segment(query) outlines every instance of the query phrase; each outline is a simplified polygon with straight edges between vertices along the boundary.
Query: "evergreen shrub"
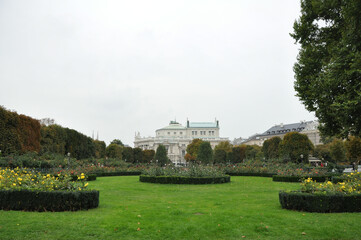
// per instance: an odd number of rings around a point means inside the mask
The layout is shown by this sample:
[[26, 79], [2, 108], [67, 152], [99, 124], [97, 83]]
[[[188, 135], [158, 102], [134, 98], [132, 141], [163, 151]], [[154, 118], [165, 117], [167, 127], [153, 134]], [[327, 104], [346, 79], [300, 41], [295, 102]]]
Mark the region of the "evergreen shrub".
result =
[[230, 176], [227, 175], [218, 177], [196, 177], [176, 176], [157, 176], [141, 175], [139, 179], [142, 182], [158, 183], [163, 184], [212, 184], [225, 183], [230, 182]]
[[52, 212], [70, 211], [85, 210], [94, 208], [98, 207], [99, 203], [99, 191], [91, 190], [93, 191], [33, 191], [24, 189], [22, 190], [0, 190], [0, 210], [12, 210], [35, 211], [43, 212], [44, 211], [54, 211]]
[[281, 204], [282, 208], [286, 209], [302, 211], [313, 212], [327, 213], [334, 212], [361, 212], [361, 194], [353, 194], [347, 195], [342, 193], [326, 194], [318, 193], [320, 194], [305, 193], [300, 191], [296, 191], [288, 192], [281, 191], [279, 194], [279, 200]]

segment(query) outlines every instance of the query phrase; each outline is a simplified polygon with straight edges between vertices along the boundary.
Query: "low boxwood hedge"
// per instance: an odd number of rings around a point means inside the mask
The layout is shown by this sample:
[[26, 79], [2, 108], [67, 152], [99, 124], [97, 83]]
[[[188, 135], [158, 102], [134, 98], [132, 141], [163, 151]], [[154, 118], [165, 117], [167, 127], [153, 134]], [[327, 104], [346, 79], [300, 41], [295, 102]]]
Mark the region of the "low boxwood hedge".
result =
[[[91, 174], [86, 176], [86, 181], [95, 181], [97, 176], [96, 174]], [[78, 176], [74, 175], [72, 176], [70, 177], [72, 177], [72, 181], [76, 181], [78, 180]]]
[[98, 207], [99, 203], [99, 191], [91, 190], [93, 191], [42, 191], [20, 190], [0, 190], [0, 210], [13, 210], [36, 211], [42, 212], [45, 211], [52, 211], [56, 212], [65, 211], [70, 211], [85, 210]]
[[100, 177], [107, 176], [136, 176], [141, 175], [141, 171], [123, 171], [119, 172], [95, 172], [96, 176]]
[[346, 195], [341, 193], [335, 194], [318, 194], [304, 193], [299, 191], [287, 192], [281, 191], [279, 194], [279, 200], [281, 204], [282, 208], [287, 209], [303, 211], [312, 212], [328, 213], [331, 212], [361, 212], [361, 194]]
[[226, 172], [227, 175], [234, 176], [254, 176], [267, 177], [271, 177], [277, 174], [275, 173], [262, 173], [246, 172]]
[[227, 175], [219, 177], [195, 177], [175, 176], [157, 176], [141, 175], [139, 179], [142, 182], [158, 183], [163, 184], [212, 184], [225, 183], [230, 182], [230, 176]]
[[323, 182], [332, 178], [331, 176], [294, 176], [280, 175], [275, 175], [272, 177], [273, 181], [280, 182], [300, 182], [305, 178], [309, 178], [309, 177], [313, 180], [317, 182]]

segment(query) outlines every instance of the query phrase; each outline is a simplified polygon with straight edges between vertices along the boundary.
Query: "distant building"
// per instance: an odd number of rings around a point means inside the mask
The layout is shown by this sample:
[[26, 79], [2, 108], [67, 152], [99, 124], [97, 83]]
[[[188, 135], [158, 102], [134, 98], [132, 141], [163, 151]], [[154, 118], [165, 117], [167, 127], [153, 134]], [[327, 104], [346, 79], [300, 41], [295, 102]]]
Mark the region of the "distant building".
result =
[[174, 163], [185, 163], [184, 157], [186, 153], [186, 148], [188, 144], [192, 142], [192, 140], [197, 138], [201, 139], [205, 141], [209, 141], [213, 149], [219, 142], [225, 141], [229, 141], [228, 138], [223, 138], [219, 137], [219, 121], [211, 122], [189, 122], [187, 119], [187, 124], [188, 125], [184, 126], [179, 123], [175, 121], [171, 121], [169, 125], [160, 129], [156, 130], [156, 137], [141, 137], [139, 132], [136, 134], [134, 142], [134, 147], [138, 147], [144, 150], [147, 149], [152, 149], [156, 152], [157, 147], [161, 144], [165, 146], [168, 152], [168, 156], [170, 160]]
[[306, 134], [310, 140], [315, 146], [321, 144], [320, 135], [318, 129], [318, 121], [301, 121], [301, 122], [289, 124], [284, 124], [282, 123], [278, 125], [276, 125], [272, 127], [263, 133], [261, 134], [257, 134], [253, 135], [243, 142], [243, 144], [250, 145], [257, 145], [262, 146], [264, 141], [276, 136], [283, 138], [284, 135], [289, 132], [298, 132], [304, 134]]

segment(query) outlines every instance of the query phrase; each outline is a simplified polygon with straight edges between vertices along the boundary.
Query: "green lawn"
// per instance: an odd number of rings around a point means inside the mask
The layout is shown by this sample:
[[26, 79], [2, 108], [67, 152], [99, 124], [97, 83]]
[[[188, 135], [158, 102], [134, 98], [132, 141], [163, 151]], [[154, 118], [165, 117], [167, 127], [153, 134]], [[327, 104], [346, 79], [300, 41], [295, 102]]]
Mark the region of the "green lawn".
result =
[[160, 185], [148, 183], [141, 183], [138, 176], [124, 176], [122, 177], [102, 177], [93, 182], [89, 182], [90, 187], [100, 191], [100, 204], [99, 208], [87, 211], [54, 213], [50, 212], [39, 213], [35, 212], [0, 211], [0, 239], [170, 239], [242, 239], [243, 235], [247, 239], [361, 239], [361, 213], [330, 214], [308, 213], [285, 210], [281, 209], [278, 199], [278, 191], [282, 189], [297, 189], [300, 184], [290, 183], [272, 182], [272, 178], [252, 177], [231, 177], [231, 183], [212, 185]]

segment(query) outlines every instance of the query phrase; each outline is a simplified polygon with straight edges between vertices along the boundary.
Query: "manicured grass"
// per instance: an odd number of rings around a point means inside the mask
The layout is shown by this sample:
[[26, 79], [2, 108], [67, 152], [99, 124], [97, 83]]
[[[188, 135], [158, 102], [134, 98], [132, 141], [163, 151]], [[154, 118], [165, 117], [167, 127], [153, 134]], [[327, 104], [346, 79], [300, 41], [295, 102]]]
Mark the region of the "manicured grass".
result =
[[49, 212], [38, 213], [34, 212], [0, 211], [0, 239], [171, 239], [242, 239], [242, 235], [247, 239], [359, 239], [361, 235], [361, 213], [345, 213], [325, 214], [298, 212], [281, 209], [278, 198], [279, 190], [289, 189], [293, 190], [299, 187], [299, 183], [291, 183], [273, 182], [272, 178], [254, 177], [231, 177], [231, 183], [210, 185], [165, 185], [138, 182], [139, 176], [123, 176], [121, 177], [100, 177], [95, 181], [89, 183], [90, 187], [100, 191], [100, 203], [99, 208], [86, 211], [53, 213]]

